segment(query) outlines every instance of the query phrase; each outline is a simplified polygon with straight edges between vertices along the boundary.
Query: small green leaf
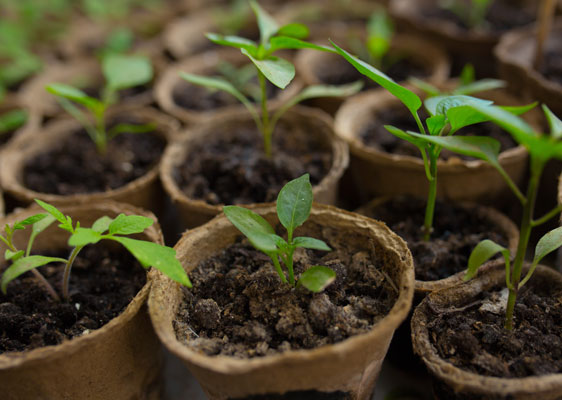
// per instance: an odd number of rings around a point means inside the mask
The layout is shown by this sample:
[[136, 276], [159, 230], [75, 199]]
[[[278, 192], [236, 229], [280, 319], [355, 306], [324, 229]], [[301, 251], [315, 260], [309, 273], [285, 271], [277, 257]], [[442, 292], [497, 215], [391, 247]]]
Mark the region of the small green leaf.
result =
[[493, 101], [481, 99], [469, 96], [463, 95], [455, 95], [451, 96], [446, 96], [440, 100], [437, 104], [435, 109], [435, 113], [438, 114], [446, 115], [449, 109], [461, 106], [473, 104], [479, 104], [484, 106], [493, 104]]
[[251, 0], [250, 4], [256, 16], [258, 22], [258, 26], [260, 31], [260, 40], [262, 44], [268, 43], [270, 37], [276, 34], [279, 29], [279, 27], [275, 20], [255, 1]]
[[383, 10], [373, 12], [368, 22], [367, 27], [368, 36], [367, 41], [367, 47], [369, 51], [375, 59], [380, 60], [384, 56], [385, 56], [389, 49], [391, 40], [394, 33], [394, 27], [392, 22], [387, 13]]
[[543, 103], [542, 108], [544, 113], [547, 119], [550, 129], [550, 133], [553, 138], [558, 139], [562, 138], [562, 121]]
[[331, 249], [324, 241], [317, 239], [309, 237], [296, 237], [293, 241], [293, 246], [305, 248], [310, 249], [327, 251], [331, 251]]
[[5, 254], [4, 256], [6, 261], [17, 259], [24, 255], [24, 251], [22, 250], [20, 250], [16, 252], [11, 251], [10, 249], [6, 249]]
[[289, 246], [287, 242], [281, 237], [275, 234], [271, 234], [271, 236], [275, 242], [276, 246], [280, 249], [280, 251], [284, 253], [288, 252]]
[[472, 64], [468, 63], [469, 64], [465, 64], [460, 74], [460, 77], [461, 85], [465, 86], [475, 81], [475, 72], [474, 67]]
[[110, 224], [108, 228], [111, 235], [127, 235], [144, 232], [145, 229], [154, 224], [154, 221], [150, 218], [142, 216], [136, 215], [131, 215], [119, 214]]
[[422, 151], [426, 148], [429, 142], [425, 139], [427, 135], [421, 135], [414, 137], [411, 134], [393, 126], [385, 125], [384, 127], [392, 134], [403, 140], [407, 141], [411, 143], [417, 147]]
[[107, 134], [109, 140], [123, 133], [138, 134], [153, 132], [156, 128], [156, 124], [152, 123], [144, 124], [136, 124], [120, 123], [110, 128]]
[[504, 258], [509, 259], [509, 250], [501, 246], [490, 240], [487, 239], [480, 242], [473, 250], [469, 258], [467, 271], [463, 278], [464, 281], [467, 281], [473, 278], [477, 273], [479, 267], [495, 255], [499, 253], [503, 254]]
[[453, 94], [460, 95], [468, 95], [496, 89], [500, 88], [504, 88], [506, 86], [506, 82], [501, 80], [493, 79], [483, 79], [471, 83], [462, 85], [453, 90]]
[[271, 56], [263, 60], [259, 60], [252, 56], [249, 52], [242, 48], [241, 52], [250, 58], [250, 59], [258, 69], [268, 80], [276, 86], [283, 89], [292, 81], [295, 75], [295, 68], [290, 62], [280, 58]]
[[219, 34], [213, 33], [207, 33], [205, 36], [214, 43], [220, 45], [242, 49], [246, 49], [251, 55], [256, 55], [258, 50], [257, 44], [253, 41], [242, 37], [237, 36], [229, 35], [224, 36]]
[[540, 238], [536, 246], [535, 253], [533, 261], [533, 265], [537, 264], [548, 254], [562, 246], [562, 227], [559, 227], [550, 231]]
[[66, 224], [67, 220], [63, 213], [58, 210], [55, 206], [49, 204], [38, 199], [35, 199], [35, 202], [45, 210], [51, 215], [59, 222], [62, 224]]
[[283, 26], [277, 31], [276, 35], [281, 36], [286, 36], [299, 39], [303, 39], [309, 36], [309, 30], [307, 26], [303, 24], [297, 23], [290, 23]]
[[335, 281], [336, 277], [336, 273], [331, 269], [327, 267], [323, 266], [312, 266], [302, 273], [298, 281], [298, 284], [303, 286], [312, 292], [319, 292], [325, 289], [330, 284]]
[[101, 51], [102, 55], [105, 55], [111, 53], [124, 53], [132, 48], [134, 41], [134, 35], [132, 31], [128, 28], [118, 28], [111, 32], [105, 43], [104, 47]]
[[142, 56], [137, 56], [117, 54], [109, 54], [102, 59], [102, 68], [104, 76], [107, 82], [107, 86], [112, 90], [120, 90], [142, 85], [151, 81], [153, 76], [153, 69], [149, 58]]
[[511, 113], [515, 115], [520, 115], [525, 113], [531, 110], [537, 106], [538, 102], [534, 102], [529, 104], [520, 106], [498, 106], [502, 109]]
[[99, 233], [104, 233], [109, 227], [109, 226], [113, 220], [113, 219], [107, 216], [103, 216], [95, 221], [92, 226], [91, 229]]
[[20, 127], [24, 125], [28, 117], [28, 113], [24, 110], [15, 109], [17, 110], [10, 111], [0, 116], [0, 135], [14, 131]]
[[270, 235], [275, 233], [270, 224], [263, 218], [254, 212], [245, 208], [234, 206], [224, 206], [223, 210], [226, 216], [235, 227], [242, 232], [257, 249], [266, 253], [273, 253], [277, 252], [276, 240]]
[[311, 43], [294, 38], [286, 36], [277, 36], [270, 39], [271, 46], [268, 52], [269, 54], [273, 53], [278, 50], [285, 49], [312, 49], [327, 52], [336, 53], [334, 49], [327, 46]]
[[70, 237], [68, 241], [68, 245], [74, 247], [84, 246], [90, 244], [94, 244], [98, 242], [102, 239], [102, 234], [90, 228], [86, 228], [78, 227], [75, 231]]
[[303, 224], [310, 215], [313, 197], [312, 191], [312, 187], [309, 180], [309, 173], [304, 175], [287, 183], [281, 190], [278, 195], [276, 204], [278, 217], [282, 225], [287, 229], [290, 239], [295, 228]]
[[83, 91], [72, 86], [60, 83], [54, 83], [47, 86], [46, 89], [49, 92], [53, 94], [75, 102], [80, 104], [95, 112], [99, 111], [99, 110], [104, 108], [103, 103], [96, 99], [89, 96]]
[[25, 219], [24, 220], [15, 222], [13, 226], [13, 230], [18, 230], [25, 229], [26, 226], [35, 224], [37, 222], [43, 219], [47, 216], [47, 214], [39, 213], [41, 214], [36, 214]]
[[435, 116], [428, 117], [426, 120], [426, 124], [428, 128], [430, 134], [435, 136], [440, 134], [446, 123], [446, 117], [443, 115], [433, 115]]
[[7, 285], [12, 281], [24, 273], [31, 270], [44, 265], [54, 262], [61, 262], [65, 263], [66, 259], [54, 257], [36, 256], [27, 256], [19, 259], [15, 262], [9, 267], [5, 270], [2, 276], [1, 287], [2, 292], [5, 294], [7, 289]]
[[447, 115], [448, 121], [451, 127], [451, 134], [453, 134], [464, 127], [487, 121], [486, 117], [480, 113], [467, 106], [458, 106], [460, 107], [455, 107], [448, 110]]
[[51, 215], [41, 214], [45, 216], [44, 217], [34, 223], [33, 222], [32, 233], [35, 236], [43, 231], [52, 224], [55, 220], [55, 218]]

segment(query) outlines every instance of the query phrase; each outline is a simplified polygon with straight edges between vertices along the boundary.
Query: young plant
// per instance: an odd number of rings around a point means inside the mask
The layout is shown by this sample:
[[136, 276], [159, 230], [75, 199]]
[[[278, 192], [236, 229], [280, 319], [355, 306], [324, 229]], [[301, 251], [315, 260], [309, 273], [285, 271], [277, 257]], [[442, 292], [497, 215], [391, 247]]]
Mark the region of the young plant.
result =
[[[69, 282], [71, 270], [76, 257], [85, 246], [96, 243], [102, 240], [109, 240], [117, 242], [124, 246], [139, 262], [145, 268], [154, 267], [175, 281], [190, 288], [191, 282], [177, 259], [175, 250], [157, 243], [126, 237], [126, 235], [141, 233], [155, 222], [151, 219], [143, 216], [119, 214], [115, 219], [105, 216], [95, 221], [90, 228], [81, 227], [79, 221], [74, 224], [70, 216], [66, 216], [54, 206], [36, 199], [36, 202], [48, 213], [40, 213], [16, 222], [11, 226], [7, 224], [5, 228], [5, 236], [0, 235], [0, 239], [8, 248], [5, 253], [5, 259], [12, 263], [3, 273], [1, 283], [1, 290], [5, 294], [9, 283], [27, 271], [32, 271], [54, 300], [60, 300], [59, 296], [55, 290], [39, 272], [36, 268], [51, 263], [60, 262], [65, 264], [62, 286], [62, 298], [67, 302], [69, 298]], [[36, 236], [43, 231], [55, 221], [59, 222], [58, 227], [72, 234], [67, 243], [73, 248], [68, 258], [52, 257], [30, 254]], [[31, 225], [32, 229], [25, 251], [16, 248], [13, 241], [14, 232]]]
[[361, 83], [339, 86], [325, 86], [321, 85], [308, 87], [279, 107], [272, 116], [267, 104], [266, 81], [270, 82], [281, 89], [285, 88], [293, 79], [295, 75], [295, 67], [288, 61], [273, 54], [280, 50], [308, 48], [333, 52], [329, 47], [317, 45], [300, 40], [308, 36], [308, 29], [305, 25], [295, 23], [279, 26], [272, 17], [253, 0], [249, 2], [256, 16], [260, 33], [260, 43], [242, 37], [234, 36], [225, 36], [213, 33], [205, 35], [213, 42], [220, 45], [239, 48], [243, 54], [247, 56], [256, 69], [259, 85], [259, 98], [261, 115], [257, 112], [249, 98], [241, 92], [230, 82], [222, 78], [201, 76], [181, 72], [180, 76], [188, 82], [216, 90], [226, 91], [238, 99], [249, 111], [263, 137], [264, 151], [268, 157], [272, 157], [272, 134], [278, 120], [292, 106], [307, 99], [318, 97], [339, 97], [351, 95], [359, 91], [361, 87]]
[[0, 116], [0, 137], [5, 134], [12, 132], [25, 124], [26, 120], [27, 122], [28, 115], [26, 111], [21, 109], [14, 109], [16, 110], [9, 111], [1, 115]]
[[[89, 135], [94, 142], [99, 153], [104, 154], [106, 150], [108, 141], [123, 132], [141, 133], [151, 131], [155, 127], [151, 124], [140, 125], [124, 124], [118, 124], [109, 129], [106, 128], [106, 120], [105, 115], [108, 108], [118, 101], [118, 91], [146, 84], [151, 81], [153, 74], [152, 67], [149, 58], [142, 56], [134, 56], [110, 53], [102, 59], [102, 71], [106, 81], [100, 99], [89, 96], [83, 91], [70, 85], [59, 83], [52, 83], [46, 87], [47, 91], [57, 96], [62, 106], [83, 125]], [[82, 106], [93, 116], [93, 121], [84, 110], [73, 104], [74, 102]]]
[[[418, 113], [422, 105], [422, 99], [410, 90], [398, 84], [386, 75], [372, 66], [350, 54], [332, 42], [335, 49], [362, 74], [368, 77], [383, 87], [403, 103], [411, 113], [418, 127], [419, 132], [405, 131], [389, 125], [385, 126], [388, 131], [396, 136], [413, 144], [420, 150], [424, 165], [425, 173], [429, 183], [429, 188], [424, 220], [423, 233], [424, 240], [429, 241], [432, 229], [437, 190], [437, 161], [443, 148], [460, 154], [485, 160], [495, 166], [499, 166], [498, 158], [501, 144], [493, 138], [477, 136], [452, 136], [461, 128], [488, 120], [487, 118], [468, 109], [463, 105], [477, 105], [484, 106], [492, 104], [492, 101], [480, 99], [462, 94], [442, 95], [427, 98], [424, 103], [426, 109], [430, 115], [425, 121], [425, 127]], [[535, 104], [518, 107], [503, 107], [510, 112], [519, 114], [527, 111], [536, 105]], [[510, 188], [516, 189], [516, 185], [501, 167], [499, 171], [505, 179]]]
[[[293, 237], [295, 229], [306, 221], [310, 214], [313, 196], [308, 173], [286, 184], [279, 193], [276, 204], [278, 218], [287, 231], [287, 240], [275, 234], [273, 227], [263, 218], [249, 209], [235, 206], [227, 206], [223, 208], [225, 214], [232, 224], [244, 234], [255, 248], [261, 251], [271, 258], [273, 264], [283, 283], [288, 283], [292, 286], [303, 286], [313, 292], [321, 291], [335, 280], [336, 275], [334, 271], [324, 266], [312, 266], [302, 273], [297, 282], [295, 278], [293, 268], [293, 256], [297, 247], [326, 251], [331, 250], [326, 243], [318, 239], [307, 237]], [[279, 260], [283, 262], [287, 270], [288, 280], [282, 269]]]
[[[541, 259], [562, 245], [562, 227], [554, 229], [543, 236], [537, 243], [531, 267], [522, 279], [523, 264], [532, 229], [559, 215], [562, 210], [562, 204], [558, 205], [541, 217], [534, 219], [534, 207], [537, 196], [539, 183], [545, 164], [552, 159], [562, 160], [562, 121], [550, 111], [548, 107], [544, 105], [542, 107], [550, 128], [550, 134], [544, 134], [537, 132], [523, 120], [498, 107], [473, 104], [463, 107], [467, 113], [490, 120], [511, 134], [514, 139], [528, 150], [530, 159], [530, 174], [526, 194], [522, 194], [516, 186], [510, 186], [523, 207], [523, 211], [520, 226], [520, 237], [512, 267], [510, 262], [511, 258], [509, 250], [489, 240], [484, 240], [477, 245], [470, 256], [467, 270], [464, 280], [468, 280], [475, 276], [479, 267], [497, 253], [501, 253], [505, 259], [506, 283], [509, 292], [506, 309], [505, 328], [509, 330], [513, 329], [513, 316], [516, 299], [519, 290], [528, 282]], [[500, 165], [496, 163], [491, 163], [503, 176], [507, 176]]]
[[483, 27], [486, 21], [485, 18], [488, 10], [492, 3], [492, 0], [441, 0], [439, 3], [442, 8], [452, 12], [463, 21], [466, 26], [471, 29]]

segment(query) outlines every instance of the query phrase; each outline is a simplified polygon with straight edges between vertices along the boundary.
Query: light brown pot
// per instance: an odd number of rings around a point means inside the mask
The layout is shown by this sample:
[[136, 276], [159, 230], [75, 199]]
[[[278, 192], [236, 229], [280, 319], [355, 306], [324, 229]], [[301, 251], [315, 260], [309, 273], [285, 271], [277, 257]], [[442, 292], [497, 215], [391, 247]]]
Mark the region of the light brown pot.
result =
[[[192, 147], [198, 143], [209, 140], [212, 134], [215, 138], [219, 132], [223, 137], [236, 135], [236, 127], [246, 127], [256, 125], [249, 114], [236, 111], [232, 111], [215, 118], [211, 122], [199, 125], [186, 133], [181, 141], [176, 142], [167, 149], [163, 157], [160, 172], [160, 177], [165, 190], [177, 207], [183, 223], [189, 228], [197, 226], [206, 222], [221, 212], [223, 205], [211, 205], [202, 200], [193, 199], [186, 196], [178, 185], [174, 177], [177, 166], [181, 165], [189, 154]], [[332, 165], [326, 176], [313, 189], [315, 201], [327, 204], [335, 204], [337, 193], [338, 183], [349, 162], [347, 144], [333, 134], [332, 119], [321, 111], [299, 106], [295, 106], [287, 112], [280, 121], [292, 127], [291, 134], [314, 135], [322, 139], [326, 149], [332, 153]], [[228, 126], [228, 130], [222, 130], [224, 126]]]
[[[178, 286], [160, 274], [155, 274], [149, 301], [149, 311], [156, 331], [164, 345], [173, 353], [182, 359], [202, 386], [209, 399], [241, 398], [254, 395], [269, 395], [306, 390], [325, 392], [343, 391], [350, 395], [346, 399], [369, 399], [394, 330], [406, 316], [410, 307], [413, 293], [413, 271], [411, 255], [404, 242], [383, 224], [367, 218], [328, 206], [314, 204], [310, 218], [301, 229], [304, 234], [310, 234], [313, 229], [317, 238], [324, 231], [349, 232], [349, 244], [354, 249], [371, 249], [376, 245], [377, 257], [382, 256], [386, 260], [384, 268], [399, 289], [399, 296], [389, 314], [378, 322], [369, 332], [352, 337], [342, 342], [309, 350], [295, 350], [276, 355], [242, 360], [224, 356], [207, 356], [192, 350], [177, 340], [173, 325], [183, 296]], [[175, 247], [182, 265], [189, 271], [202, 262], [235, 242], [241, 233], [222, 215], [205, 225], [186, 233]], [[275, 225], [277, 221], [275, 206], [270, 203], [253, 209]]]
[[[54, 346], [48, 346], [24, 352], [8, 352], [0, 355], [0, 382], [3, 400], [70, 400], [81, 399], [96, 400], [119, 399], [139, 399], [160, 400], [160, 373], [162, 365], [160, 345], [151, 325], [145, 305], [150, 287], [149, 281], [139, 292], [123, 312], [100, 329]], [[65, 207], [61, 209], [64, 213], [81, 222], [83, 226], [90, 226], [98, 218], [105, 215], [114, 217], [121, 213], [142, 215], [155, 219], [154, 214], [126, 205], [109, 202], [99, 202], [91, 204]], [[39, 249], [56, 249], [67, 248], [68, 233], [53, 225], [35, 239], [35, 247]], [[13, 222], [42, 211], [39, 207], [34, 206], [2, 219], [2, 225]], [[145, 231], [143, 238], [160, 244], [164, 241], [159, 227], [156, 223]], [[14, 235], [17, 248], [24, 248], [30, 228]], [[0, 250], [5, 251], [5, 246], [1, 243]]]
[[[29, 204], [36, 198], [55, 204], [78, 204], [85, 203], [92, 204], [104, 200], [119, 201], [152, 210], [157, 210], [161, 204], [163, 193], [158, 177], [159, 163], [155, 164], [146, 174], [120, 188], [101, 192], [75, 194], [69, 196], [36, 192], [24, 186], [23, 179], [23, 172], [26, 162], [39, 154], [47, 152], [74, 132], [81, 129], [81, 125], [77, 121], [69, 119], [59, 119], [51, 122], [44, 127], [33, 131], [28, 131], [23, 139], [5, 148], [0, 159], [0, 181], [5, 192], [24, 204]], [[142, 108], [138, 109], [124, 109], [116, 114], [109, 114], [109, 118], [122, 112], [124, 115], [133, 117], [143, 123], [157, 123], [156, 133], [169, 143], [175, 138], [178, 127], [177, 121], [151, 108]]]
[[[432, 293], [415, 309], [411, 326], [414, 349], [424, 362], [431, 373], [439, 383], [451, 389], [459, 399], [483, 399], [498, 400], [502, 399], [525, 400], [559, 400], [562, 392], [562, 373], [520, 378], [504, 378], [484, 376], [465, 371], [440, 358], [429, 336], [427, 325], [431, 322], [426, 311], [430, 303], [434, 310], [441, 307], [462, 306], [468, 303], [483, 292], [491, 290], [496, 286], [505, 287], [505, 266], [500, 260], [489, 265], [485, 270], [481, 270], [476, 278], [462, 285]], [[562, 275], [550, 268], [539, 265], [531, 280], [553, 288], [562, 288]], [[451, 393], [442, 398], [437, 392], [435, 398], [450, 399]]]
[[[554, 81], [550, 81], [533, 67], [536, 45], [536, 35], [534, 26], [527, 28], [513, 31], [503, 36], [494, 52], [496, 58], [499, 64], [499, 72], [501, 79], [507, 81], [511, 90], [518, 94], [523, 95], [546, 104], [558, 115], [562, 114], [562, 85]], [[553, 39], [554, 35], [562, 41], [562, 19], [558, 18], [554, 22], [550, 35], [551, 39], [545, 42], [545, 51], [558, 45]]]
[[[361, 198], [365, 201], [377, 196], [408, 194], [418, 197], [426, 197], [429, 185], [426, 177], [422, 158], [391, 154], [365, 145], [360, 138], [360, 134], [376, 117], [376, 113], [391, 108], [404, 108], [403, 104], [383, 89], [376, 89], [349, 98], [342, 106], [336, 115], [335, 122], [335, 132], [349, 144], [351, 156], [350, 171]], [[506, 198], [511, 199], [512, 194], [499, 173], [491, 166], [480, 160], [465, 161], [457, 157], [452, 157], [447, 160], [438, 160], [438, 184], [437, 193], [438, 197], [456, 201], [472, 201], [487, 204], [497, 204]], [[521, 184], [526, 172], [528, 155], [522, 145], [502, 152], [499, 156], [500, 163], [516, 184]], [[500, 105], [522, 105], [520, 101], [500, 89], [476, 94], [479, 98], [489, 99]], [[526, 117], [534, 126], [538, 126], [539, 114], [535, 112]]]
[[[192, 57], [171, 65], [166, 69], [156, 83], [154, 93], [156, 101], [161, 109], [188, 125], [196, 124], [213, 120], [223, 113], [234, 111], [241, 113], [245, 112], [245, 107], [237, 101], [235, 104], [211, 110], [201, 111], [185, 109], [176, 103], [174, 99], [174, 91], [188, 88], [191, 84], [179, 77], [179, 72], [185, 72], [194, 74], [207, 75], [216, 73], [216, 67], [221, 62], [227, 62], [237, 67], [245, 65], [251, 61], [236, 49], [222, 49], [218, 51], [211, 51]], [[269, 107], [275, 107], [289, 99], [299, 92], [303, 85], [296, 79], [285, 89], [280, 91], [276, 97], [268, 100]]]

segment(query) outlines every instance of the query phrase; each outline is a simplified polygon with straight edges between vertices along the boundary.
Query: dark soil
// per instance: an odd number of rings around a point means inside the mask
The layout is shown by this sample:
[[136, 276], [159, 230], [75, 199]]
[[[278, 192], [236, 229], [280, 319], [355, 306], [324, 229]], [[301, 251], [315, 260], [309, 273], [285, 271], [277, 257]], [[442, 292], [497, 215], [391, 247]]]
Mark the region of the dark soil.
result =
[[303, 131], [300, 135], [289, 131], [289, 127], [280, 122], [273, 137], [273, 158], [267, 158], [263, 150], [261, 136], [254, 127], [243, 127], [240, 131], [226, 139], [209, 140], [202, 144], [195, 145], [188, 156], [187, 160], [175, 170], [175, 179], [179, 186], [188, 197], [203, 200], [211, 204], [241, 204], [274, 201], [279, 191], [287, 182], [309, 172], [312, 185], [318, 184], [328, 172], [332, 162], [331, 149], [324, 143]]
[[[559, 46], [545, 52], [542, 66], [540, 72], [544, 77], [550, 81], [555, 82], [562, 86], [562, 53], [560, 50]], [[562, 38], [557, 38], [559, 44], [562, 40]]]
[[[504, 318], [504, 310], [493, 310], [481, 307], [487, 302], [498, 303], [500, 286], [494, 289], [499, 291], [482, 293], [477, 299], [471, 299], [457, 308], [445, 309], [438, 309], [430, 303], [426, 309], [433, 315], [427, 326], [430, 333], [430, 340], [435, 346], [440, 356], [460, 368], [483, 375], [510, 378], [519, 378], [549, 374], [562, 373], [562, 290], [553, 288], [548, 282], [542, 282], [541, 286], [533, 285], [532, 281], [519, 292], [515, 309], [515, 326], [512, 332], [503, 328]], [[506, 304], [504, 300], [499, 304]]]
[[[534, 22], [536, 14], [532, 9], [524, 7], [524, 1], [499, 1], [495, 0], [487, 11], [485, 26], [479, 29], [498, 34], [515, 28], [527, 25]], [[470, 30], [465, 21], [452, 11], [441, 8], [433, 7], [429, 8], [421, 9], [421, 15], [426, 19], [438, 19], [451, 21], [458, 27], [464, 30]], [[468, 0], [466, 3], [469, 4]]]
[[93, 142], [84, 130], [75, 132], [48, 152], [42, 153], [33, 159], [28, 161], [24, 168], [23, 179], [24, 185], [30, 189], [38, 192], [65, 195], [100, 192], [118, 188], [144, 175], [159, 162], [165, 143], [164, 139], [153, 133], [124, 133], [109, 141], [106, 154], [102, 157], [98, 152]]
[[473, 210], [467, 210], [449, 203], [436, 201], [433, 231], [430, 242], [423, 241], [423, 229], [426, 201], [408, 197], [400, 197], [391, 200], [373, 210], [369, 210], [367, 216], [385, 222], [390, 228], [407, 242], [414, 260], [416, 280], [427, 281], [442, 279], [466, 269], [471, 251], [481, 240], [490, 239], [503, 246], [508, 246], [507, 238], [503, 236], [497, 227], [493, 225]]
[[[416, 132], [420, 131], [417, 125], [410, 113], [405, 109], [390, 108], [375, 114], [373, 118], [360, 134], [360, 137], [365, 145], [384, 152], [401, 155], [410, 156], [421, 158], [421, 154], [418, 148], [412, 144], [404, 140], [398, 138], [386, 130], [385, 125], [391, 125], [406, 131], [409, 130]], [[490, 122], [485, 122], [460, 129], [455, 135], [466, 136], [489, 136], [499, 141], [501, 146], [499, 151], [504, 151], [517, 146], [517, 144], [509, 134], [496, 125]], [[455, 157], [465, 160], [475, 160], [475, 158], [462, 155], [456, 154], [444, 148], [440, 154], [440, 158], [444, 160]], [[423, 122], [428, 115], [422, 112], [420, 116]]]
[[[130, 254], [122, 249], [112, 250], [99, 245], [84, 248], [74, 263], [70, 280], [70, 302], [54, 302], [43, 287], [39, 286], [31, 271], [9, 284], [7, 295], [0, 294], [0, 353], [29, 350], [45, 346], [58, 344], [68, 339], [86, 334], [101, 327], [122, 312], [146, 282], [146, 272]], [[48, 279], [58, 293], [62, 291], [61, 285], [63, 272], [63, 265], [59, 263], [42, 267], [38, 270]], [[52, 256], [67, 257], [66, 253], [52, 254]]]
[[[282, 283], [269, 258], [245, 242], [234, 244], [215, 256], [203, 262], [190, 274], [193, 284], [193, 289], [183, 291], [184, 302], [179, 311], [175, 325], [177, 338], [191, 347], [208, 355], [225, 355], [241, 358], [264, 356], [297, 349], [308, 349], [339, 342], [351, 336], [366, 332], [391, 309], [397, 298], [397, 293], [382, 270], [385, 266], [384, 251], [378, 248], [364, 251], [339, 248], [330, 240], [326, 240], [334, 251], [327, 252], [299, 249], [295, 255], [295, 276], [299, 276], [309, 265], [326, 265], [337, 273], [337, 279], [321, 293], [314, 294], [303, 288], [295, 288]], [[340, 231], [330, 235], [344, 235]]]

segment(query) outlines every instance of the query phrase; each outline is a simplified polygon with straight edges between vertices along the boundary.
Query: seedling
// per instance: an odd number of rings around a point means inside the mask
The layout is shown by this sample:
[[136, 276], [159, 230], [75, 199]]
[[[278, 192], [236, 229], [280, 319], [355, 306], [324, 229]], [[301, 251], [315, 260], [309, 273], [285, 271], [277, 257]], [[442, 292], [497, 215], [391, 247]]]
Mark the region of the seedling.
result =
[[463, 21], [466, 26], [471, 29], [474, 28], [480, 28], [484, 26], [486, 21], [485, 19], [488, 10], [492, 3], [491, 0], [443, 0], [439, 2], [441, 7], [452, 12]]
[[0, 136], [12, 132], [25, 124], [26, 120], [27, 122], [28, 115], [26, 111], [21, 109], [14, 109], [16, 110], [9, 111], [1, 115], [0, 116]]
[[[385, 128], [394, 135], [415, 145], [421, 152], [426, 176], [429, 182], [429, 188], [424, 220], [423, 233], [424, 240], [429, 241], [432, 230], [437, 188], [437, 161], [443, 148], [460, 154], [485, 160], [495, 166], [499, 166], [498, 158], [501, 144], [493, 138], [477, 136], [452, 136], [461, 128], [488, 120], [483, 116], [460, 106], [471, 105], [487, 106], [493, 102], [461, 94], [443, 95], [426, 98], [424, 105], [430, 115], [425, 121], [425, 127], [418, 113], [423, 101], [413, 92], [395, 82], [385, 74], [365, 62], [350, 54], [332, 42], [335, 49], [361, 73], [365, 75], [383, 87], [403, 103], [412, 115], [419, 129], [419, 132], [405, 131], [387, 124]], [[527, 111], [536, 105], [534, 104], [518, 107], [502, 107], [512, 113], [520, 114]], [[501, 173], [510, 188], [517, 189], [515, 184], [501, 167], [497, 169]]]
[[[516, 186], [509, 185], [524, 208], [520, 225], [520, 237], [512, 267], [510, 263], [511, 257], [509, 250], [489, 240], [484, 240], [477, 245], [470, 256], [467, 271], [464, 277], [465, 282], [475, 276], [479, 267], [496, 254], [501, 253], [505, 259], [506, 283], [509, 292], [506, 309], [505, 328], [509, 330], [513, 329], [513, 313], [518, 292], [530, 279], [538, 264], [545, 256], [558, 248], [562, 245], [562, 227], [554, 229], [543, 236], [537, 243], [533, 260], [530, 268], [522, 280], [523, 263], [532, 229], [559, 215], [562, 210], [562, 204], [558, 205], [538, 219], [534, 219], [534, 207], [537, 196], [539, 183], [545, 164], [552, 159], [562, 160], [562, 121], [550, 111], [546, 104], [542, 107], [550, 128], [550, 135], [537, 132], [523, 120], [496, 106], [485, 106], [474, 104], [463, 107], [466, 112], [481, 118], [489, 119], [511, 134], [515, 141], [526, 147], [529, 153], [530, 161], [530, 175], [525, 196]], [[498, 163], [490, 162], [505, 177], [502, 167]]]
[[267, 104], [266, 81], [270, 82], [281, 89], [286, 88], [295, 76], [295, 67], [288, 61], [273, 54], [280, 50], [308, 48], [333, 52], [329, 47], [317, 45], [301, 40], [308, 35], [308, 28], [302, 24], [292, 23], [280, 27], [270, 15], [258, 5], [255, 1], [251, 0], [250, 4], [256, 16], [260, 33], [260, 43], [238, 36], [225, 36], [209, 32], [206, 37], [216, 44], [238, 48], [254, 64], [257, 74], [260, 91], [260, 100], [261, 115], [257, 112], [249, 98], [237, 89], [233, 84], [222, 78], [201, 76], [181, 72], [179, 76], [191, 83], [196, 84], [212, 89], [226, 91], [238, 99], [249, 111], [263, 137], [263, 144], [265, 153], [268, 157], [272, 157], [272, 136], [276, 123], [287, 110], [294, 105], [307, 99], [318, 97], [339, 97], [351, 95], [359, 91], [361, 87], [361, 83], [339, 86], [327, 86], [321, 85], [308, 87], [279, 107], [276, 112], [271, 115]]
[[[7, 224], [5, 228], [5, 236], [0, 235], [0, 239], [8, 248], [5, 253], [5, 259], [12, 263], [3, 273], [1, 283], [2, 292], [6, 294], [8, 284], [27, 271], [32, 271], [49, 293], [53, 299], [60, 300], [59, 296], [55, 290], [39, 272], [37, 268], [47, 264], [60, 262], [65, 264], [62, 286], [62, 297], [65, 301], [69, 301], [69, 282], [72, 266], [77, 256], [85, 246], [97, 243], [101, 240], [109, 240], [117, 242], [124, 246], [139, 262], [145, 268], [154, 267], [175, 281], [190, 288], [191, 282], [177, 259], [175, 250], [157, 243], [131, 238], [124, 236], [141, 233], [155, 222], [151, 219], [143, 216], [119, 214], [115, 219], [105, 216], [100, 218], [89, 228], [81, 227], [79, 222], [73, 223], [71, 216], [66, 216], [54, 206], [36, 199], [36, 202], [48, 213], [40, 213], [16, 222], [11, 226]], [[43, 231], [55, 221], [59, 222], [58, 227], [72, 234], [67, 243], [73, 248], [68, 259], [57, 257], [50, 257], [38, 255], [31, 255], [32, 246], [37, 235]], [[16, 248], [13, 241], [14, 232], [25, 228], [32, 225], [32, 231], [25, 251]]]
[[[302, 273], [299, 280], [295, 279], [293, 268], [293, 256], [296, 248], [305, 248], [326, 251], [331, 250], [326, 243], [318, 239], [307, 237], [293, 237], [294, 230], [308, 219], [311, 210], [313, 195], [308, 173], [286, 184], [279, 193], [276, 204], [278, 218], [287, 231], [287, 240], [275, 234], [273, 227], [262, 217], [248, 209], [235, 206], [227, 206], [223, 208], [225, 214], [232, 224], [244, 234], [255, 248], [261, 251], [271, 258], [273, 264], [283, 283], [288, 283], [292, 286], [303, 286], [313, 292], [320, 292], [335, 280], [336, 274], [332, 269], [324, 266], [312, 266]], [[281, 260], [287, 269], [288, 279], [282, 269], [279, 260]]]
[[[118, 101], [118, 91], [146, 84], [152, 79], [153, 73], [150, 61], [147, 57], [116, 54], [108, 54], [102, 61], [102, 69], [106, 82], [102, 90], [101, 100], [89, 96], [83, 91], [70, 85], [59, 83], [50, 84], [46, 88], [49, 92], [57, 96], [62, 106], [83, 125], [89, 135], [94, 142], [99, 153], [104, 154], [106, 150], [108, 141], [123, 132], [138, 133], [149, 132], [155, 128], [152, 124], [139, 125], [125, 124], [118, 124], [107, 130], [105, 116], [108, 108]], [[90, 113], [93, 118], [93, 122], [83, 110], [73, 104], [73, 102], [85, 107]]]

